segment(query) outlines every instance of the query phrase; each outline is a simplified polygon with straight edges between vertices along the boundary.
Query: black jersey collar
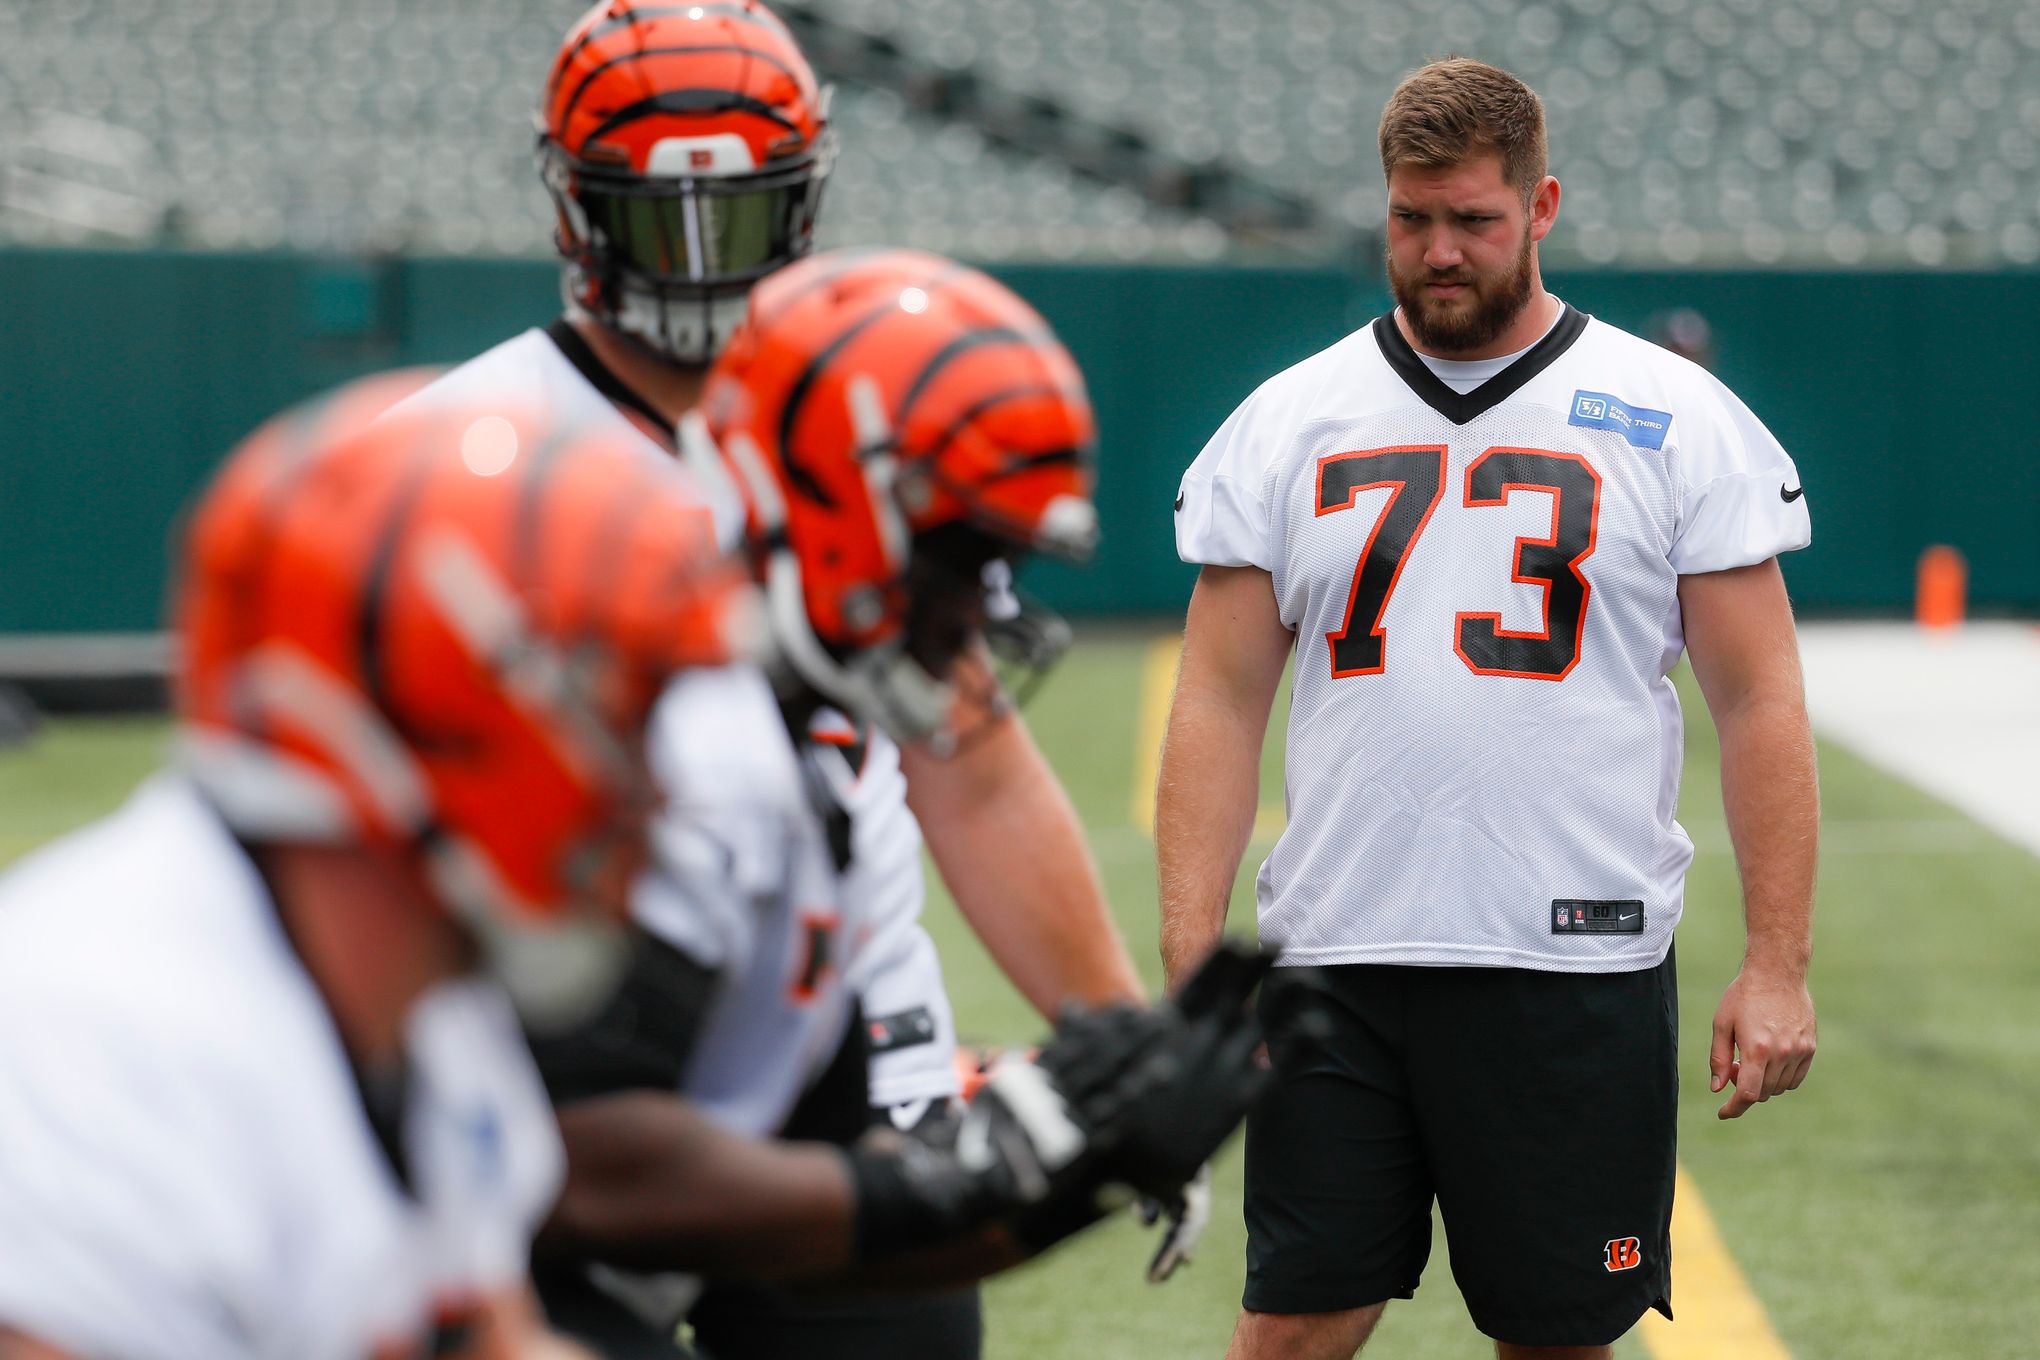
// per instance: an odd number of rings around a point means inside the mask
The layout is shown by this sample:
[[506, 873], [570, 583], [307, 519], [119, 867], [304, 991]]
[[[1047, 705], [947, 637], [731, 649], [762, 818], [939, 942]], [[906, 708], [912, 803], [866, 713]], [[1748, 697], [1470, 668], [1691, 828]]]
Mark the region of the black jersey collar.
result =
[[1469, 392], [1459, 393], [1432, 372], [1402, 334], [1392, 311], [1377, 318], [1371, 327], [1384, 358], [1416, 396], [1453, 423], [1462, 425], [1481, 415], [1514, 394], [1567, 351], [1583, 333], [1590, 317], [1565, 303], [1560, 317], [1545, 335], [1516, 361]]
[[671, 430], [672, 424], [651, 402], [625, 383], [604, 363], [565, 317], [559, 317], [545, 327], [544, 332], [573, 367], [595, 388], [614, 403], [629, 408], [652, 422], [654, 429]]

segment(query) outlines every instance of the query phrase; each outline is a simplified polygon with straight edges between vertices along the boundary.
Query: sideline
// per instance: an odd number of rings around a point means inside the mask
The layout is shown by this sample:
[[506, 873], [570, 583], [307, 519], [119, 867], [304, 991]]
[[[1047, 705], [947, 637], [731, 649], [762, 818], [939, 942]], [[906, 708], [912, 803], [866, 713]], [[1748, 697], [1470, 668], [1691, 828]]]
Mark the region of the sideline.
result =
[[[1654, 1312], [1646, 1313], [1635, 1335], [1656, 1360], [1790, 1360], [1790, 1353], [1771, 1327], [1765, 1311], [1720, 1236], [1696, 1185], [1682, 1167], [1678, 1169], [1670, 1239], [1677, 1268], [1675, 1308], [1683, 1319], [1673, 1324]], [[1144, 658], [1129, 813], [1132, 826], [1147, 837], [1152, 837], [1159, 754], [1181, 646], [1180, 636], [1166, 635], [1151, 641]], [[1282, 807], [1262, 806], [1256, 819], [1255, 842], [1264, 846], [1278, 835], [1285, 819]]]
[[1908, 623], [1807, 624], [1799, 630], [1810, 715], [1818, 733], [1953, 807], [2016, 844], [2040, 855], [2040, 693], [2040, 630], [2027, 623], [1984, 622], [1936, 632]]

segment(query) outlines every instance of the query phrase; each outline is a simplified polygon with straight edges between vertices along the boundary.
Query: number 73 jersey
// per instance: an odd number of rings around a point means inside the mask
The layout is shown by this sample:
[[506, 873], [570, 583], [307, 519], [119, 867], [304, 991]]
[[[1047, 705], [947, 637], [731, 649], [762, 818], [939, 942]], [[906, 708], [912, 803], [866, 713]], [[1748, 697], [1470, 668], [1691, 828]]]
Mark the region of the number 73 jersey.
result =
[[1653, 967], [1669, 948], [1693, 846], [1674, 816], [1683, 750], [1680, 706], [1667, 674], [1683, 652], [1677, 578], [1760, 563], [1811, 539], [1799, 476], [1778, 442], [1725, 386], [1690, 362], [1567, 307], [1542, 341], [1464, 394], [1434, 375], [1388, 316], [1264, 383], [1227, 420], [1185, 474], [1177, 504], [1176, 541], [1186, 562], [1267, 570], [1282, 620], [1296, 635], [1285, 783], [1288, 823], [1258, 877], [1259, 926], [1293, 964], [1388, 962], [1603, 972]]

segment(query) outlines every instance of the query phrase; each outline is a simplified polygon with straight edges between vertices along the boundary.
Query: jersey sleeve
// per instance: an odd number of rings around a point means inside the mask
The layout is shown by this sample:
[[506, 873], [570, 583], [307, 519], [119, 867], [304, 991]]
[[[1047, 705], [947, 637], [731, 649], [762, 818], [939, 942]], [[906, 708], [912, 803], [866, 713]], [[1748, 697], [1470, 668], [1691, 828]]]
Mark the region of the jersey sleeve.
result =
[[1676, 431], [1681, 495], [1669, 561], [1681, 576], [1749, 566], [1810, 543], [1810, 520], [1799, 475], [1789, 455], [1759, 419], [1724, 385], [1709, 376], [1705, 382], [1711, 401], [1702, 403], [1685, 430]]
[[1185, 473], [1179, 487], [1174, 517], [1178, 555], [1188, 563], [1219, 566], [1254, 566], [1272, 572], [1274, 563], [1273, 534], [1266, 487], [1268, 471], [1285, 436], [1265, 385], [1241, 404], [1215, 433]]

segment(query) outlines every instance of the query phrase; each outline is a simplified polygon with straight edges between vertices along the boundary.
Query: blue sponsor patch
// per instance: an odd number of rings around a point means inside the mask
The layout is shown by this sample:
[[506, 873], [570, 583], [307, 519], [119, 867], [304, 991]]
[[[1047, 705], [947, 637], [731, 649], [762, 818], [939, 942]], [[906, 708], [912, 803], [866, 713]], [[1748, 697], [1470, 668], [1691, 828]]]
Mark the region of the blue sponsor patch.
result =
[[1575, 392], [1568, 423], [1577, 426], [1615, 431], [1634, 446], [1660, 451], [1672, 419], [1672, 413], [1640, 407], [1631, 406], [1608, 394], [1581, 390]]

